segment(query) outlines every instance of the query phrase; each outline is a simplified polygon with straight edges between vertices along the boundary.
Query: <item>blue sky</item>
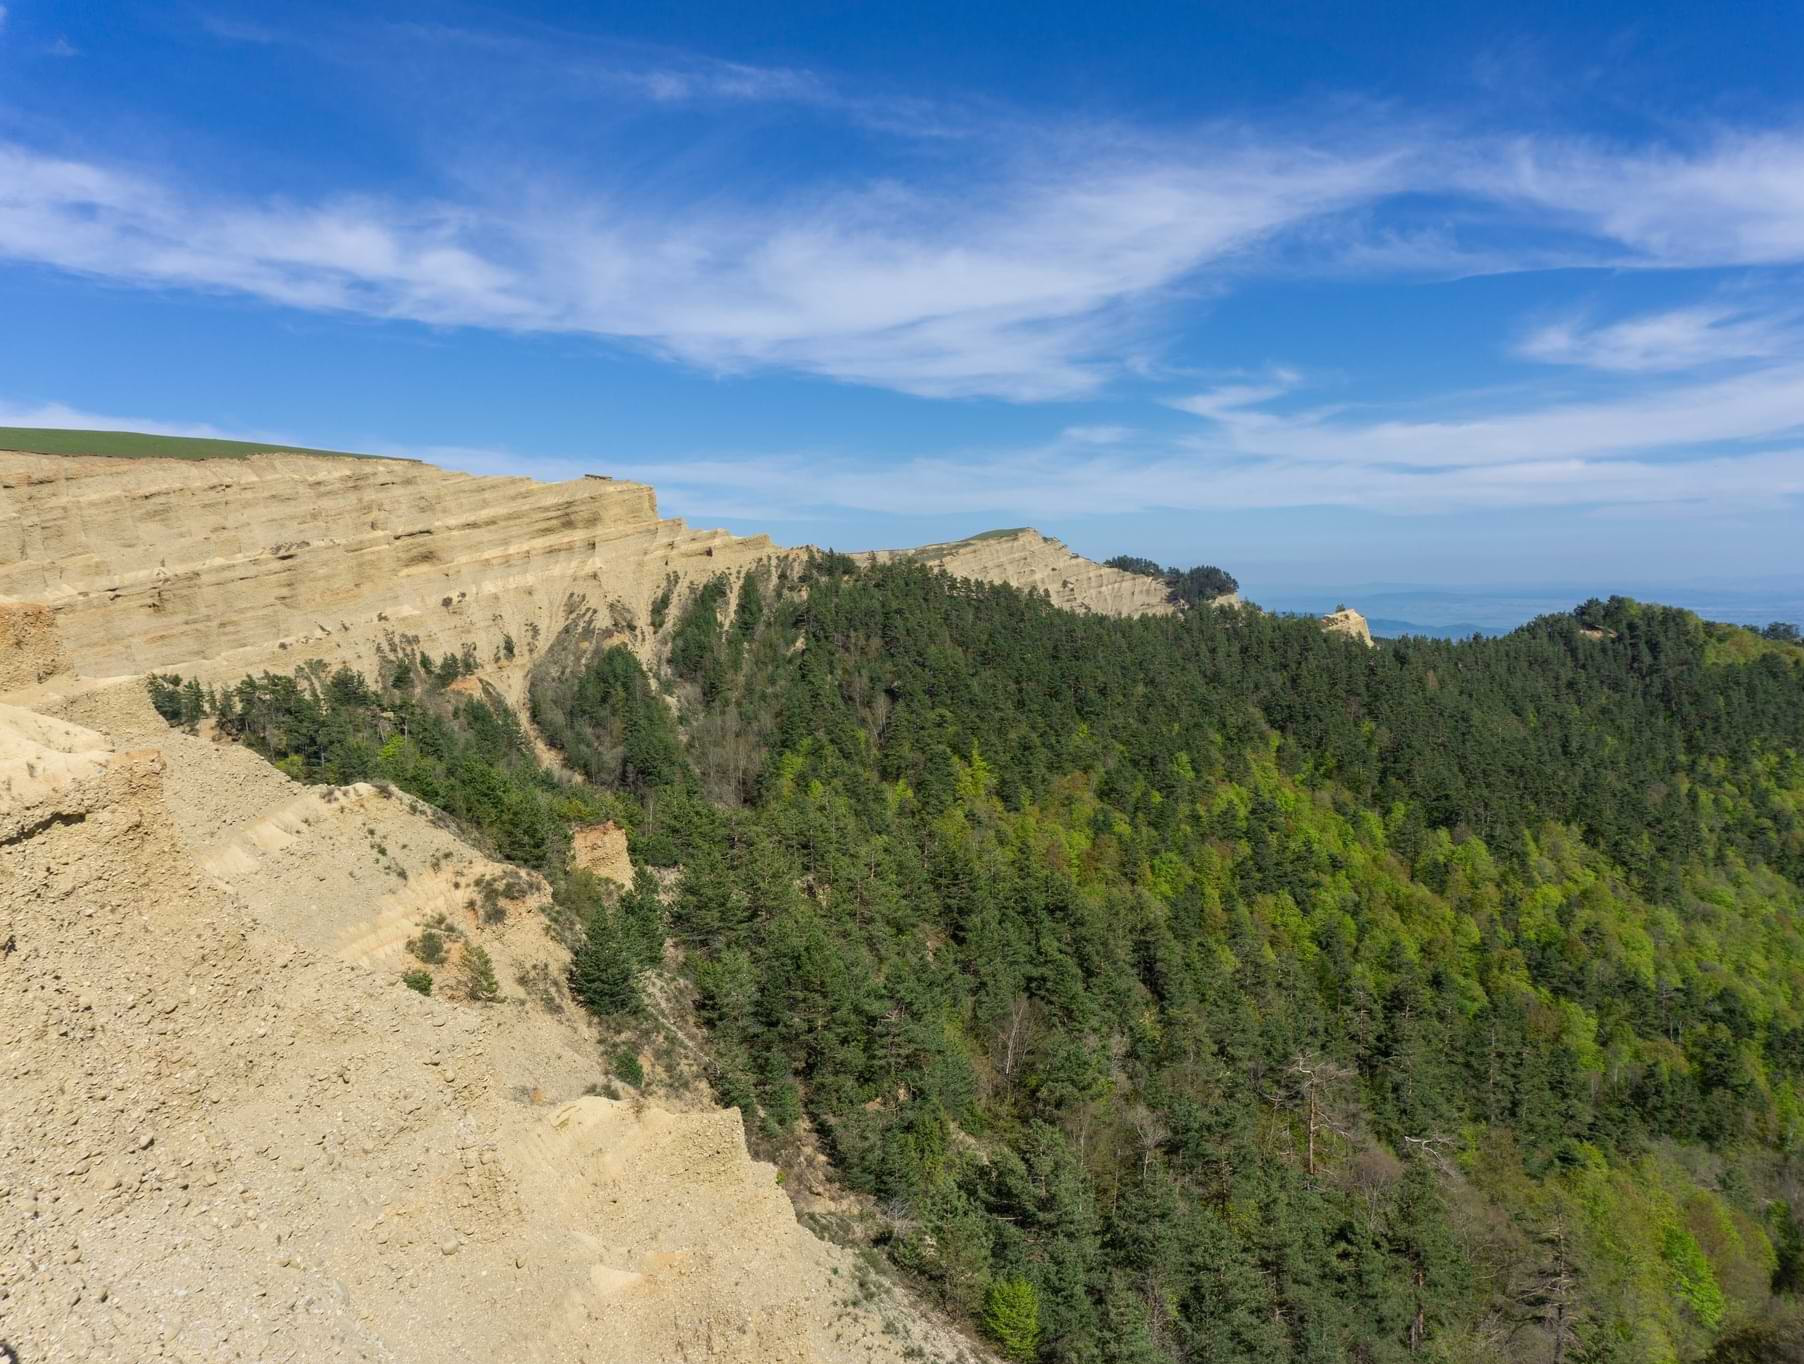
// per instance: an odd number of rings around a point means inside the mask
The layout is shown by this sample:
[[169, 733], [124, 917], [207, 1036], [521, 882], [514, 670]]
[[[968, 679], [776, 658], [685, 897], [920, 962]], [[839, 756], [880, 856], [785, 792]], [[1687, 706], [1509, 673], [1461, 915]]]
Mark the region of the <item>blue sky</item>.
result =
[[911, 543], [1031, 523], [1087, 552], [1222, 563], [1258, 591], [1373, 582], [1660, 584], [1798, 579], [1804, 491], [1804, 10], [1793, 4], [1581, 6], [956, 4], [364, 6], [5, 0], [0, 28], [0, 423], [198, 431], [422, 456], [471, 470], [645, 477], [676, 515], [840, 547]]

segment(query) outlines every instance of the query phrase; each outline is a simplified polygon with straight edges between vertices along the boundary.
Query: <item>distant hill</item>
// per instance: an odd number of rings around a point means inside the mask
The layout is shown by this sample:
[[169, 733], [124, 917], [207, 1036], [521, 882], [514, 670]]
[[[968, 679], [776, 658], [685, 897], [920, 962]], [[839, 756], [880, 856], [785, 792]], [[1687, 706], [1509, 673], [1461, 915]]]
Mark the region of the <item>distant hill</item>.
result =
[[1476, 586], [1450, 589], [1377, 584], [1338, 584], [1326, 589], [1267, 589], [1253, 583], [1251, 598], [1270, 610], [1319, 615], [1341, 600], [1359, 607], [1377, 637], [1417, 636], [1457, 640], [1502, 635], [1542, 615], [1567, 613], [1579, 601], [1618, 594], [1644, 601], [1656, 601], [1690, 610], [1705, 619], [1761, 628], [1771, 621], [1804, 621], [1804, 582], [1793, 577], [1728, 584], [1649, 584], [1593, 583]]
[[0, 426], [0, 449], [41, 454], [141, 458], [214, 459], [239, 459], [266, 453], [292, 453], [357, 458], [385, 458], [380, 456], [275, 443], [164, 435], [138, 432]]
[[1508, 634], [1508, 629], [1469, 622], [1460, 622], [1449, 624], [1431, 624], [1381, 617], [1370, 617], [1367, 622], [1375, 638], [1385, 639], [1414, 636], [1453, 640], [1468, 639], [1475, 635], [1489, 638]]

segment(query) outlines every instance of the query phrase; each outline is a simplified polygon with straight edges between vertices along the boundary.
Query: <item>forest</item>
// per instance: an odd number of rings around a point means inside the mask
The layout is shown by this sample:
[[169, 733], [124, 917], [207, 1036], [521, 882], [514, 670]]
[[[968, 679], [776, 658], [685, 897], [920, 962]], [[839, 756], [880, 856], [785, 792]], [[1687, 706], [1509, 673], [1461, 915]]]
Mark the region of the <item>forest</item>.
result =
[[[317, 667], [210, 692], [173, 676], [152, 679], [153, 700], [175, 724], [207, 716], [303, 781], [387, 780], [440, 806], [500, 855], [547, 873], [575, 942], [574, 987], [593, 1010], [627, 1029], [670, 942], [709, 1036], [713, 1086], [766, 1153], [816, 1141], [872, 1210], [865, 1232], [897, 1268], [1007, 1358], [1097, 1364], [1215, 1361], [1777, 1361], [1804, 1358], [1797, 1304], [1804, 1250], [1804, 649], [1782, 631], [1755, 633], [1621, 598], [1589, 602], [1496, 639], [1363, 644], [1248, 607], [1127, 620], [1059, 612], [1042, 598], [905, 563], [864, 568], [834, 553], [662, 600], [655, 652], [577, 619], [534, 666], [530, 718], [582, 779], [550, 774], [501, 700], [446, 689], [474, 660], [396, 657], [373, 679]], [[650, 874], [619, 895], [562, 872], [570, 827], [606, 815], [627, 825], [636, 864], [678, 870], [667, 894]]]

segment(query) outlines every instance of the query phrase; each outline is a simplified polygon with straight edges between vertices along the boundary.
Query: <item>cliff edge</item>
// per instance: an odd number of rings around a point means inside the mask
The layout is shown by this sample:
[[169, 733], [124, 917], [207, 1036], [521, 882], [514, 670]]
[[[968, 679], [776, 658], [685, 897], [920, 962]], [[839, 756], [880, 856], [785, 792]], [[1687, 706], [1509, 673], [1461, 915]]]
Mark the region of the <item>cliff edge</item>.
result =
[[[385, 656], [474, 652], [474, 661], [512, 704], [523, 701], [528, 668], [568, 620], [589, 609], [649, 661], [656, 647], [652, 605], [660, 598], [723, 573], [736, 580], [754, 566], [809, 552], [659, 516], [654, 490], [642, 484], [594, 476], [557, 483], [456, 473], [415, 462], [272, 453], [232, 459], [146, 459], [0, 452], [0, 696], [98, 722], [113, 718], [113, 699], [125, 693], [129, 712], [143, 675], [167, 670], [215, 686], [266, 670], [287, 674], [310, 660], [372, 673]], [[1032, 530], [868, 556], [925, 558], [958, 575], [1043, 590], [1065, 608], [1128, 615], [1169, 613], [1159, 584], [1092, 563]]]

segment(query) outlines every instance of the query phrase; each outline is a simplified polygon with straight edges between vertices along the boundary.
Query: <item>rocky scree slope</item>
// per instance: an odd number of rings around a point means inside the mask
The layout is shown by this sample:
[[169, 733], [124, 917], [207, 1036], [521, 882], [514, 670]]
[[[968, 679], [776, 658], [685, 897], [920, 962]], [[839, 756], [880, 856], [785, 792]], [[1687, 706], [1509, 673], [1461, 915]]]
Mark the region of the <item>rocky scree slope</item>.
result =
[[[839, 1361], [969, 1357], [886, 1288], [862, 1296], [858, 1260], [801, 1229], [771, 1167], [749, 1160], [737, 1111], [672, 1114], [631, 1094], [606, 1098], [596, 1037], [561, 985], [567, 960], [526, 891], [484, 913], [477, 888], [505, 872], [466, 844], [425, 806], [373, 787], [303, 788], [244, 750], [163, 729], [147, 709], [111, 736], [8, 706], [0, 719], [0, 992], [0, 1337], [25, 1361], [220, 1360]], [[429, 998], [397, 984], [407, 938], [436, 923], [450, 946]], [[489, 1004], [462, 997], [457, 960], [477, 945], [493, 960], [501, 998]]]

